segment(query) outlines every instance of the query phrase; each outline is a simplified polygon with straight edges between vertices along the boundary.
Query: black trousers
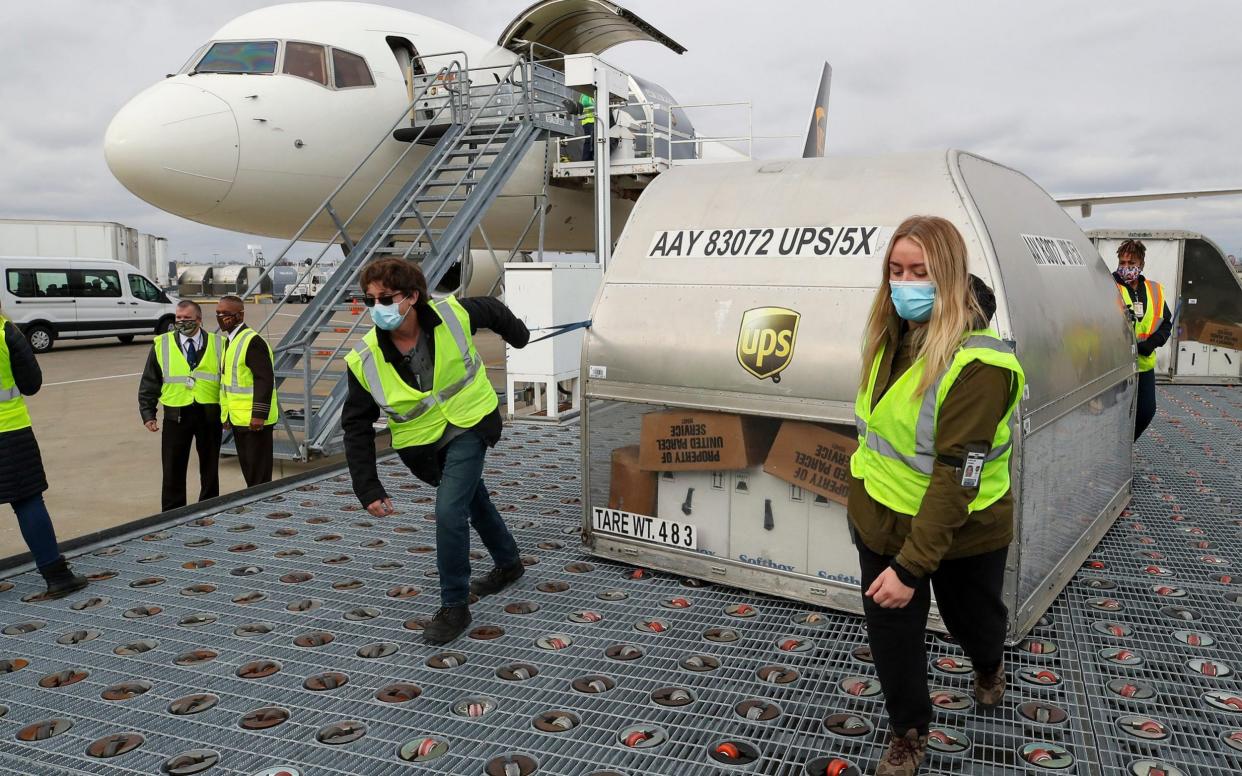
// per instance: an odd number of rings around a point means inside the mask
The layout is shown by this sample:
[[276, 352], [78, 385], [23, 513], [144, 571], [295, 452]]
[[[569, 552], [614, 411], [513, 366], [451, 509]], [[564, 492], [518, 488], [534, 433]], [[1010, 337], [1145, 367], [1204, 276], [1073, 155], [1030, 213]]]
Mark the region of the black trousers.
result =
[[233, 433], [240, 467], [247, 486], [251, 487], [272, 481], [273, 468], [273, 439], [274, 425], [268, 425], [257, 431], [252, 431], [248, 428], [240, 428], [234, 424]]
[[594, 161], [595, 155], [596, 123], [592, 123], [581, 126], [582, 132], [588, 136], [583, 140], [581, 161]]
[[[1003, 602], [1002, 592], [1008, 547], [990, 553], [942, 562], [938, 570], [919, 584], [911, 601], [903, 608], [885, 609], [864, 596], [864, 606], [870, 645], [893, 732], [899, 736], [913, 728], [924, 734], [928, 731], [933, 712], [928, 681], [929, 667], [925, 633], [930, 604], [930, 589], [934, 588], [939, 611], [947, 628], [970, 658], [976, 670], [991, 671], [1002, 663], [1007, 623], [1007, 609]], [[893, 558], [876, 554], [856, 539], [860, 559], [863, 591], [888, 567]]]
[[1156, 411], [1156, 388], [1155, 369], [1138, 373], [1137, 399], [1134, 440], [1137, 441], [1154, 418]]
[[161, 440], [162, 475], [161, 508], [164, 512], [187, 504], [187, 471], [192, 445], [198, 454], [200, 486], [198, 501], [219, 495], [218, 461], [222, 435], [219, 405], [191, 404], [183, 407], [165, 408]]

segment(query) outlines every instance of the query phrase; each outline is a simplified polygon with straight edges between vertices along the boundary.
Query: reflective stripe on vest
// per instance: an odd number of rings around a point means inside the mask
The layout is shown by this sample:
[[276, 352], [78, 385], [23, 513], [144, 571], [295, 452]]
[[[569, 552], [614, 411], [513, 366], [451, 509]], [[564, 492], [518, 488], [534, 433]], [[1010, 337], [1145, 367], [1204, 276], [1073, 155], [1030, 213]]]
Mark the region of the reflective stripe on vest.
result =
[[[220, 336], [204, 331], [204, 349], [197, 368], [191, 371], [181, 348], [173, 346], [175, 335], [171, 331], [156, 338], [157, 359], [163, 375], [163, 385], [167, 387], [162, 392], [160, 401], [166, 406], [185, 406], [195, 401], [204, 404], [213, 404], [219, 402], [220, 362], [219, 354], [221, 341]], [[175, 369], [181, 372], [181, 364], [188, 373], [181, 375], [169, 374]]]
[[[1162, 286], [1158, 283], [1144, 279], [1147, 302], [1143, 317], [1135, 319], [1134, 326], [1135, 335], [1138, 341], [1144, 341], [1154, 334], [1158, 328], [1157, 321], [1163, 319], [1164, 301], [1164, 294]], [[1149, 371], [1155, 368], [1157, 357], [1154, 352], [1148, 356], [1138, 355], [1137, 360], [1138, 371], [1142, 372]], [[1132, 311], [1135, 300], [1130, 288], [1123, 284], [1119, 284], [1119, 288], [1126, 306]]]
[[[233, 340], [224, 346], [221, 358], [221, 388], [220, 399], [222, 420], [228, 420], [236, 425], [248, 423], [251, 419], [254, 392], [253, 375], [244, 363], [244, 357], [252, 341], [258, 336], [256, 331], [248, 328], [234, 336]], [[275, 423], [279, 417], [277, 390], [273, 387], [270, 406], [266, 420], [267, 426]], [[244, 376], [249, 385], [240, 385]], [[268, 345], [269, 355], [271, 350]]]
[[[862, 444], [851, 460], [851, 472], [865, 482], [869, 473], [880, 478], [896, 477], [901, 482], [884, 482], [886, 495], [876, 499], [900, 512], [913, 515], [918, 507], [909, 496], [917, 489], [919, 502], [928, 485], [936, 459], [936, 426], [939, 407], [953, 384], [945, 382], [952, 376], [953, 381], [965, 366], [976, 359], [1009, 369], [1014, 373], [1009, 411], [993, 436], [992, 447], [985, 457], [985, 464], [1004, 461], [1003, 474], [993, 474], [986, 493], [982, 482], [979, 496], [971, 503], [971, 511], [986, 508], [1008, 489], [1008, 457], [1012, 447], [1012, 415], [1024, 383], [1024, 375], [1010, 347], [989, 332], [977, 332], [966, 337], [950, 365], [922, 395], [918, 412], [911, 417], [913, 424], [912, 452], [906, 453], [877, 430], [871, 422], [874, 392], [880, 364], [884, 354], [882, 348], [877, 354], [866, 385], [861, 388], [856, 403], [856, 424]], [[888, 399], [904, 380], [913, 381], [902, 386], [914, 401], [913, 387], [921, 376], [922, 363], [921, 358], [894, 382], [880, 402]], [[899, 472], [880, 473], [883, 466], [867, 463], [872, 455], [902, 464], [906, 471], [918, 474], [913, 480]], [[885, 407], [890, 426], [901, 421], [902, 408]], [[979, 358], [980, 351], [996, 353], [997, 357]], [[995, 471], [997, 467], [985, 467], [985, 476]], [[903, 395], [895, 395], [894, 401], [899, 401]]]
[[[239, 376], [239, 368], [242, 364], [242, 357], [250, 340], [256, 335], [252, 329], [246, 329], [229, 342], [222, 360], [222, 367], [221, 388], [224, 393], [236, 395], [253, 395], [254, 391], [253, 386], [242, 386], [238, 384]], [[232, 358], [231, 369], [223, 370], [224, 362], [230, 349], [232, 350]]]
[[31, 426], [31, 421], [24, 397], [15, 382], [5, 332], [8, 320], [0, 314], [0, 433], [20, 430]]
[[579, 103], [583, 110], [580, 120], [581, 125], [593, 124], [595, 120], [595, 101], [588, 95], [584, 94], [580, 94]]
[[430, 304], [445, 328], [432, 330], [435, 346], [435, 363], [432, 390], [425, 392], [408, 385], [398, 376], [394, 367], [383, 360], [376, 331], [372, 329], [346, 357], [346, 362], [354, 376], [388, 418], [395, 448], [399, 448], [435, 442], [449, 423], [468, 428], [497, 406], [496, 396], [463, 322], [468, 320], [468, 314], [453, 297]]

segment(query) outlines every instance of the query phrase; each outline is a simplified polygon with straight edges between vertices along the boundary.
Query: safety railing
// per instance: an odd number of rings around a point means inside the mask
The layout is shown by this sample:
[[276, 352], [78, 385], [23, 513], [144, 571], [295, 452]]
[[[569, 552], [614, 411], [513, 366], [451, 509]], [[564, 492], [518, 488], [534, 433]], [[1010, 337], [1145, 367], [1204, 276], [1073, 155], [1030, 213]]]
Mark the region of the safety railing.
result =
[[[463, 51], [426, 57], [458, 56], [435, 72], [412, 80], [412, 98], [382, 137], [332, 192], [252, 285], [249, 294], [282, 263], [294, 245], [327, 217], [332, 228], [329, 242], [308, 262], [299, 265], [300, 274], [258, 328], [266, 332], [292, 299], [294, 287], [307, 284], [312, 277], [327, 274], [324, 265], [329, 250], [339, 241], [347, 254], [275, 349], [278, 384], [289, 379], [301, 380], [303, 390], [283, 393], [294, 406], [301, 398], [301, 410], [282, 414], [280, 421], [290, 444], [306, 458], [308, 445], [325, 438], [324, 409], [332, 410], [342, 400], [340, 361], [362, 333], [366, 320], [359, 307], [347, 305], [357, 294], [354, 288], [365, 262], [379, 249], [396, 245], [402, 258], [411, 259], [417, 249], [432, 287], [455, 260], [454, 248], [470, 237], [456, 217], [466, 206], [454, 210], [450, 203], [470, 201], [475, 185], [487, 179], [487, 171], [495, 161], [514, 156], [505, 146], [514, 134], [505, 127], [566, 125], [564, 88], [554, 68], [520, 59], [505, 68], [469, 69]], [[468, 137], [466, 161], [450, 164], [454, 157], [440, 139], [450, 126], [454, 139]], [[391, 146], [393, 133], [408, 122], [416, 132], [406, 131], [405, 146], [399, 155], [380, 151]], [[372, 212], [380, 192], [387, 198], [383, 214], [363, 229], [360, 214]], [[435, 146], [412, 176], [410, 157], [416, 147], [434, 142]], [[354, 313], [354, 320], [337, 322], [334, 316], [343, 309]], [[354, 190], [364, 177], [370, 185], [360, 200]], [[301, 447], [293, 434], [295, 423], [300, 420], [304, 438]], [[329, 395], [319, 391], [330, 377], [334, 385]], [[403, 193], [393, 200], [390, 185], [399, 184]], [[523, 240], [531, 229], [536, 212], [523, 232]], [[440, 248], [451, 232], [451, 247]], [[425, 213], [415, 202], [430, 203]], [[400, 170], [403, 181], [393, 180]], [[448, 224], [435, 230], [431, 224]], [[453, 176], [440, 178], [451, 169]], [[480, 215], [478, 202], [473, 215]]]

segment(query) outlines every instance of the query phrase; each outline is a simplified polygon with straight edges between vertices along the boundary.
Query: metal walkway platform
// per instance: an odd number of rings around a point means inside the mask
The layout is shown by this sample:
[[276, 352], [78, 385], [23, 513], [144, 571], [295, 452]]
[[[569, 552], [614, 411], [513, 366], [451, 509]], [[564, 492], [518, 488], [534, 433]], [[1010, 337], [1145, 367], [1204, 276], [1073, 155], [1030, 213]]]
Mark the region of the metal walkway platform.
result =
[[[860, 619], [733, 590], [694, 584], [585, 557], [577, 540], [581, 517], [577, 429], [516, 425], [490, 457], [486, 477], [526, 556], [529, 572], [517, 586], [476, 605], [470, 635], [441, 650], [422, 645], [417, 628], [437, 607], [431, 493], [391, 458], [381, 468], [401, 513], [378, 520], [360, 510], [342, 473], [85, 554], [75, 563], [97, 580], [88, 590], [57, 602], [27, 600], [39, 587], [33, 573], [0, 581], [0, 772], [32, 776], [74, 774], [468, 774], [822, 774], [837, 757], [870, 774], [883, 748], [885, 718]], [[926, 774], [1234, 775], [1242, 766], [1242, 466], [1242, 390], [1164, 386], [1158, 419], [1140, 447], [1135, 501], [1029, 639], [1009, 653], [1011, 692], [999, 711], [980, 714], [969, 700], [970, 669], [953, 643], [928, 637], [938, 715]]]

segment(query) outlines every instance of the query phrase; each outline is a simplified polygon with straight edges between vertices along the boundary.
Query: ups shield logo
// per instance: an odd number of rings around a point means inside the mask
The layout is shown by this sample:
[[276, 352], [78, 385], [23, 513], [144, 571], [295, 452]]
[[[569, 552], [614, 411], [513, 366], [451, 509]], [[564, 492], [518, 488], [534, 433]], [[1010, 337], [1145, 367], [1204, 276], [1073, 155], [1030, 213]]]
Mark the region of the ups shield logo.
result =
[[748, 372], [760, 380], [771, 377], [774, 383], [781, 381], [779, 373], [788, 367], [793, 356], [800, 314], [792, 310], [778, 307], [762, 307], [746, 311], [742, 318], [737, 344], [737, 358], [742, 367]]

